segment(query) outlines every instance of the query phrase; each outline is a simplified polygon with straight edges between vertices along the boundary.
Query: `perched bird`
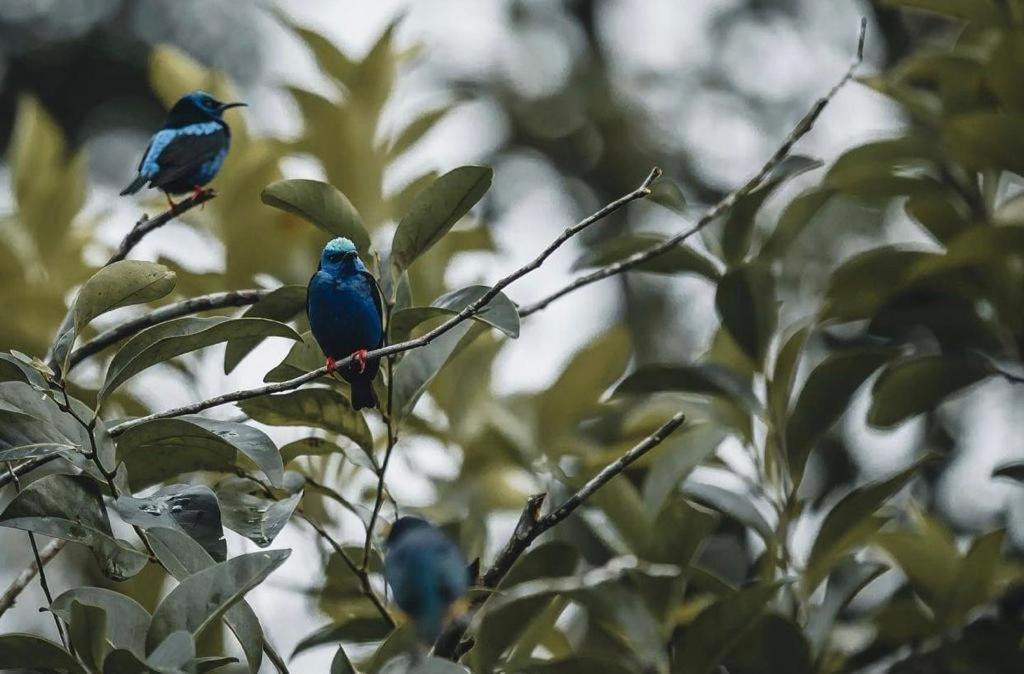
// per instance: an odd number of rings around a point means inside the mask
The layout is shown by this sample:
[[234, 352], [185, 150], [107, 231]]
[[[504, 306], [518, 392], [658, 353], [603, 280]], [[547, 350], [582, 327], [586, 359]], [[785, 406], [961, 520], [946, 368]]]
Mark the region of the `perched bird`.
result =
[[467, 592], [471, 580], [466, 561], [459, 548], [436, 527], [421, 518], [405, 516], [398, 519], [392, 526], [385, 543], [384, 577], [391, 589], [396, 603], [413, 621], [420, 639], [426, 643], [433, 643], [440, 635], [446, 622], [463, 602], [459, 601]]
[[354, 361], [347, 367], [336, 370], [351, 386], [351, 405], [357, 410], [378, 405], [372, 384], [379, 367], [379, 359], [366, 360], [367, 351], [381, 347], [384, 340], [381, 301], [376, 282], [359, 257], [355, 246], [348, 238], [335, 238], [324, 246], [317, 271], [309, 281], [307, 296], [307, 314], [312, 333], [326, 357], [329, 372], [336, 372], [335, 362], [352, 354]]
[[230, 129], [222, 117], [225, 110], [247, 104], [239, 102], [222, 103], [203, 91], [194, 91], [179, 99], [172, 108], [161, 130], [153, 135], [138, 168], [138, 175], [120, 194], [134, 194], [147, 184], [164, 192], [170, 205], [175, 205], [170, 196], [189, 192], [200, 193], [203, 187], [217, 174], [228, 152], [230, 143]]

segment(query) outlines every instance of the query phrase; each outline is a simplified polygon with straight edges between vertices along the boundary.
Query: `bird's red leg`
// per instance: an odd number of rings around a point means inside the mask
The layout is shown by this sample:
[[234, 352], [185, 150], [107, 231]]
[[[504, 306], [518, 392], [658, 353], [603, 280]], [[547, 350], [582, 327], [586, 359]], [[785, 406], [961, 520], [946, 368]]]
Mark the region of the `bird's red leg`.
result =
[[353, 352], [352, 356], [359, 366], [359, 373], [361, 374], [365, 371], [367, 364], [367, 357], [368, 351], [365, 349], [361, 349]]
[[327, 372], [328, 376], [334, 374], [337, 368], [336, 365], [336, 359], [332, 357], [327, 357], [326, 362]]
[[[194, 185], [194, 188], [191, 197], [194, 200], [198, 199], [202, 197], [208, 193], [208, 190], [198, 185]], [[201, 206], [201, 210], [205, 208], [205, 203]]]

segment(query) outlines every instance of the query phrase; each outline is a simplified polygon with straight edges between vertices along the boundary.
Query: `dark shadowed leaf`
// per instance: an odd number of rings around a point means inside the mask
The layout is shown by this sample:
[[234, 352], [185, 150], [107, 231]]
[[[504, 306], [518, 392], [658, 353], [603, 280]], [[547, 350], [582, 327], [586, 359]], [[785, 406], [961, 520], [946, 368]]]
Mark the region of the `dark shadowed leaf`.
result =
[[775, 227], [761, 248], [760, 257], [765, 260], [782, 258], [789, 248], [814, 221], [835, 195], [835, 191], [826, 187], [812, 187], [793, 199], [783, 210]]
[[481, 334], [482, 328], [470, 321], [464, 321], [438, 337], [426, 346], [412, 350], [405, 355], [395, 368], [394, 379], [393, 405], [402, 418], [411, 412], [422, 395], [447, 362]]
[[488, 167], [476, 166], [463, 166], [441, 176], [415, 198], [408, 212], [401, 220], [395, 233], [390, 254], [390, 261], [399, 273], [407, 268], [451, 229], [480, 199], [489, 188], [494, 171]]
[[212, 490], [204, 485], [171, 485], [160, 489], [149, 497], [141, 498], [123, 495], [118, 498], [115, 504], [117, 512], [126, 523], [139, 526], [146, 530], [155, 527], [160, 527], [180, 530], [192, 537], [217, 561], [225, 561], [227, 552], [221, 521], [221, 514], [217, 498]]
[[687, 205], [685, 197], [676, 183], [669, 179], [662, 176], [655, 180], [646, 199], [672, 211], [680, 215], [685, 215], [687, 209]]
[[1011, 479], [1020, 482], [1024, 482], [1024, 462], [1010, 462], [999, 465], [992, 473], [993, 477], [1001, 477]]
[[122, 260], [102, 268], [85, 283], [79, 292], [74, 305], [75, 332], [79, 331], [95, 318], [116, 308], [149, 302], [162, 298], [171, 292], [175, 285], [176, 277], [174, 273], [162, 265], [150, 262], [131, 260]]
[[722, 396], [755, 413], [760, 413], [763, 407], [744, 378], [728, 367], [711, 363], [703, 363], [694, 365], [646, 365], [629, 375], [615, 388], [615, 394], [639, 394], [671, 391], [704, 395]]
[[854, 394], [874, 371], [881, 367], [894, 353], [890, 351], [881, 349], [860, 349], [832, 355], [812, 370], [799, 395], [786, 425], [785, 434], [786, 454], [789, 460], [791, 474], [798, 482], [802, 474], [807, 460], [815, 444], [846, 410]]
[[309, 437], [289, 443], [281, 448], [280, 452], [283, 463], [287, 466], [292, 461], [303, 456], [326, 456], [334, 454], [346, 455], [345, 451], [335, 443], [319, 437]]
[[339, 646], [332, 661], [329, 674], [356, 674], [356, 671], [346, 653], [343, 647]]
[[186, 317], [162, 323], [141, 332], [129, 340], [112, 359], [99, 395], [101, 400], [131, 377], [152, 366], [190, 352], [229, 340], [244, 338], [282, 337], [297, 341], [302, 338], [285, 324], [261, 318], [248, 318], [230, 319], [222, 317], [205, 318]]
[[[193, 539], [177, 530], [156, 528], [147, 533], [151, 544], [158, 559], [173, 577], [180, 582], [192, 575], [215, 564], [213, 558]], [[247, 602], [243, 600], [228, 609], [224, 616], [224, 620], [240, 644], [252, 671], [258, 671], [262, 660], [263, 632], [257, 617]]]
[[769, 411], [773, 420], [780, 428], [784, 425], [792, 395], [792, 391], [800, 360], [803, 353], [805, 344], [811, 333], [811, 325], [798, 325], [783, 341], [775, 362], [773, 372], [768, 384], [767, 396]]
[[107, 619], [106, 612], [101, 608], [72, 599], [69, 603], [68, 611], [69, 615], [68, 635], [72, 648], [80, 659], [91, 671], [101, 671], [107, 648]]
[[73, 476], [56, 474], [42, 477], [25, 487], [8, 505], [0, 517], [0, 526], [16, 528], [83, 544], [91, 548], [99, 561], [105, 574], [117, 580], [123, 580], [137, 574], [148, 561], [148, 556], [135, 550], [127, 543], [114, 538], [99, 486], [92, 477], [84, 475]]
[[[392, 315], [390, 328], [391, 340], [394, 343], [407, 340], [417, 326], [433, 318], [454, 316], [467, 306], [477, 300], [490, 290], [488, 286], [474, 285], [447, 293], [438, 298], [428, 307], [413, 307], [397, 311]], [[496, 328], [515, 340], [519, 336], [520, 320], [516, 306], [502, 292], [491, 300], [483, 311], [477, 314], [473, 318]]]
[[57, 455], [58, 456], [70, 457], [80, 449], [73, 445], [58, 443], [46, 443], [44, 442], [18, 446], [7, 449], [0, 450], [0, 462], [13, 461], [32, 458], [39, 458]]
[[915, 264], [930, 257], [941, 257], [936, 254], [887, 246], [861, 253], [844, 262], [830, 277], [821, 314], [823, 320], [831, 319], [849, 321], [870, 318], [898, 292], [910, 278]]
[[759, 264], [751, 264], [731, 270], [720, 280], [715, 298], [716, 306], [723, 325], [738, 345], [756, 364], [761, 365], [776, 328], [778, 317], [773, 277], [767, 266]]
[[740, 642], [744, 635], [756, 625], [770, 600], [779, 588], [777, 584], [765, 585], [758, 584], [743, 589], [719, 599], [700, 613], [694, 621], [683, 633], [681, 638], [673, 644], [673, 655], [672, 672], [676, 674], [711, 674]]
[[810, 552], [802, 581], [804, 592], [809, 595], [853, 547], [864, 543], [884, 523], [883, 519], [873, 517], [876, 511], [891, 497], [901, 490], [916, 474], [922, 465], [935, 459], [934, 455], [925, 455], [891, 477], [855, 488], [834, 506], [825, 517]]
[[772, 528], [757, 509], [751, 502], [748, 495], [737, 493], [715, 485], [690, 482], [684, 488], [684, 494], [691, 499], [702, 502], [751, 529], [770, 547], [774, 540], [774, 533]]
[[805, 634], [810, 645], [812, 655], [816, 658], [823, 652], [834, 625], [840, 614], [860, 591], [886, 570], [885, 566], [875, 563], [859, 562], [851, 559], [840, 564], [830, 577], [824, 598], [821, 603], [812, 606], [805, 630]]
[[725, 660], [724, 667], [730, 674], [809, 674], [814, 671], [808, 642], [800, 626], [787, 617], [773, 613], [765, 613], [743, 637]]
[[[663, 235], [652, 233], [627, 233], [604, 240], [592, 247], [573, 263], [572, 270], [603, 266], [620, 261], [634, 254], [662, 243], [668, 238]], [[692, 273], [717, 282], [721, 276], [718, 263], [712, 258], [684, 244], [679, 244], [665, 252], [633, 268], [633, 270], [664, 274]]]
[[709, 457], [729, 434], [727, 430], [717, 424], [709, 423], [701, 423], [688, 426], [674, 433], [666, 440], [647, 474], [642, 491], [645, 504], [649, 512], [654, 513], [660, 512], [666, 500], [692, 470]]
[[274, 426], [306, 426], [319, 428], [345, 436], [367, 451], [371, 451], [373, 446], [372, 436], [363, 415], [353, 410], [347, 399], [331, 389], [317, 388], [305, 388], [286, 393], [264, 396], [241, 401], [237, 404], [247, 416], [258, 422]]
[[1024, 175], [1024, 115], [985, 111], [957, 115], [946, 120], [943, 131], [944, 138], [956, 159], [971, 169], [979, 170], [988, 169], [1006, 170]]
[[68, 653], [59, 645], [48, 640], [31, 634], [9, 633], [0, 636], [0, 670], [54, 671], [64, 674], [86, 674], [86, 670]]
[[[275, 289], [243, 313], [243, 318], [264, 318], [280, 322], [287, 322], [306, 309], [306, 287], [299, 285], [287, 285]], [[230, 340], [226, 345], [224, 359], [224, 373], [228, 374], [254, 349], [264, 340], [260, 337]]]
[[71, 606], [73, 602], [101, 609], [105, 614], [106, 639], [112, 648], [124, 648], [140, 656], [145, 653], [145, 636], [149, 626], [150, 614], [135, 600], [121, 593], [106, 588], [82, 586], [69, 590], [55, 598], [49, 609], [67, 622], [72, 621]]
[[344, 620], [336, 623], [326, 625], [300, 640], [292, 654], [293, 658], [297, 655], [311, 648], [330, 643], [347, 642], [356, 642], [361, 643], [378, 641], [384, 639], [391, 632], [391, 628], [378, 614], [366, 616], [351, 616]]
[[984, 360], [942, 355], [931, 355], [897, 361], [889, 364], [882, 372], [872, 387], [872, 400], [867, 419], [871, 425], [882, 428], [891, 428], [916, 415], [931, 411], [945, 398], [993, 374], [992, 370]]
[[285, 561], [290, 554], [290, 550], [275, 550], [244, 554], [194, 573], [181, 581], [159, 605], [154, 613], [146, 641], [148, 648], [153, 648], [176, 631], [183, 630], [194, 636], [214, 621]]
[[267, 547], [281, 531], [292, 515], [302, 498], [302, 490], [278, 500], [269, 499], [256, 484], [249, 480], [238, 477], [228, 477], [217, 484], [215, 488], [225, 526], [251, 540], [261, 547]]
[[358, 212], [346, 196], [336, 188], [329, 184], [321, 181], [305, 179], [288, 179], [275, 182], [267, 186], [261, 193], [261, 200], [268, 205], [299, 216], [332, 235], [350, 239], [364, 256], [369, 250], [371, 244], [369, 236]]

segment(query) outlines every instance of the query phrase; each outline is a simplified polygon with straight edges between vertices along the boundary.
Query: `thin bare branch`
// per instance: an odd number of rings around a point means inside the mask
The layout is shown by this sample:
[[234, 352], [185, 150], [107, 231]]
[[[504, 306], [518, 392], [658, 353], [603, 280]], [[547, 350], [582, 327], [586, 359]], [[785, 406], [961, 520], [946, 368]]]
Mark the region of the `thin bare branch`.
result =
[[[582, 505], [602, 487], [633, 463], [661, 443], [685, 422], [684, 413], [677, 413], [654, 432], [603, 469], [578, 490], [545, 516], [539, 516], [545, 498], [544, 494], [534, 495], [528, 499], [512, 536], [499, 553], [495, 560], [481, 578], [480, 585], [487, 588], [496, 587], [520, 557], [539, 536], [564, 520]], [[460, 621], [450, 625], [434, 644], [434, 656], [456, 659], [463, 653], [460, 643], [469, 621]], [[483, 595], [474, 602], [474, 607], [480, 607], [486, 600], [490, 593]]]
[[734, 207], [736, 203], [756, 189], [789, 155], [795, 144], [809, 132], [837, 93], [853, 78], [863, 61], [863, 54], [866, 32], [866, 18], [862, 18], [859, 30], [857, 51], [854, 59], [847, 71], [825, 96], [817, 100], [811, 108], [800, 120], [776, 151], [755, 176], [738, 189], [728, 194], [706, 211], [694, 226], [658, 244], [578, 278], [551, 294], [531, 304], [520, 307], [520, 316], [525, 317], [543, 309], [562, 297], [593, 283], [632, 269], [673, 249], [701, 230]]
[[36, 576], [41, 568], [50, 562], [65, 546], [67, 541], [60, 539], [53, 539], [39, 550], [38, 558], [24, 568], [15, 578], [0, 598], [0, 616], [15, 604], [17, 598], [20, 594]]
[[[465, 307], [457, 314], [419, 337], [370, 351], [366, 355], [367, 359], [383, 358], [427, 345], [456, 326], [478, 314], [503, 290], [517, 280], [540, 267], [546, 259], [568, 240], [583, 230], [634, 201], [646, 197], [650, 192], [650, 186], [662, 172], [655, 167], [638, 188], [608, 204], [598, 211], [577, 223], [567, 228], [534, 259], [501, 279], [478, 299]], [[327, 374], [327, 368], [323, 367], [286, 381], [228, 393], [198, 402], [131, 420], [110, 428], [111, 435], [116, 436], [129, 429], [156, 419], [192, 414], [229, 403], [293, 389]], [[336, 362], [336, 368], [343, 368], [352, 361], [352, 355]]]

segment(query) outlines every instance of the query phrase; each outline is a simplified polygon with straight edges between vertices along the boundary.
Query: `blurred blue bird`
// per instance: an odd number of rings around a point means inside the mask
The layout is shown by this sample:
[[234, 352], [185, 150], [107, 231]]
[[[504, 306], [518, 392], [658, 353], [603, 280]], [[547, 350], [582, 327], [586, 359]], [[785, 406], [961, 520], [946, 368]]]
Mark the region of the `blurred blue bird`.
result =
[[447, 621], [466, 606], [461, 600], [469, 588], [470, 579], [466, 561], [459, 548], [436, 527], [418, 517], [400, 517], [392, 526], [385, 543], [384, 577], [392, 591], [395, 602], [411, 619], [421, 640], [427, 643], [434, 643], [440, 635]]
[[134, 194], [147, 184], [164, 192], [171, 207], [175, 205], [170, 196], [190, 192], [198, 194], [206, 184], [214, 178], [226, 158], [230, 144], [230, 130], [222, 115], [229, 108], [247, 105], [240, 102], [222, 103], [203, 91], [194, 91], [179, 99], [172, 108], [161, 130], [153, 135], [138, 168], [138, 175], [120, 194]]
[[329, 372], [335, 372], [335, 362], [351, 355], [355, 360], [346, 367], [336, 371], [351, 385], [351, 405], [356, 410], [377, 406], [377, 400], [372, 384], [379, 367], [379, 359], [366, 360], [366, 351], [381, 347], [384, 340], [381, 301], [376, 281], [359, 258], [355, 245], [348, 238], [335, 238], [324, 246], [317, 271], [308, 282], [307, 311], [311, 332], [325, 355]]

